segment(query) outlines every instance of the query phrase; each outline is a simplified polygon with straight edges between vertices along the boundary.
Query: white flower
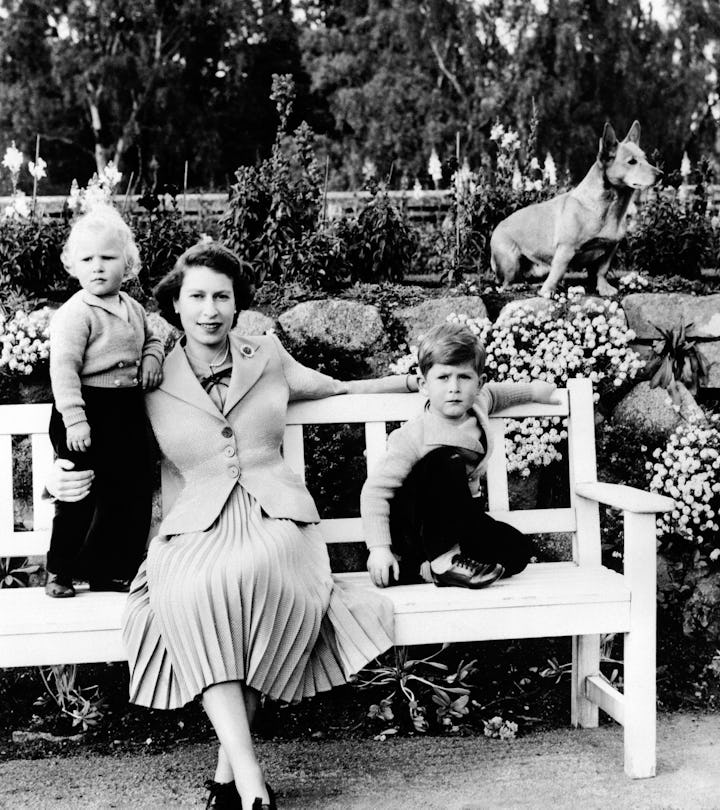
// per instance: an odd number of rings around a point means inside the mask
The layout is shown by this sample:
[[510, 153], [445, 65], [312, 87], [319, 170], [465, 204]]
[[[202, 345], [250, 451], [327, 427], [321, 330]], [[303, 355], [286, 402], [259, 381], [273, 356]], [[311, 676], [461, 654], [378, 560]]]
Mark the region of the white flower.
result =
[[500, 144], [503, 149], [510, 151], [517, 151], [520, 147], [520, 140], [517, 132], [510, 130], [503, 135]]
[[377, 168], [375, 163], [370, 158], [366, 158], [363, 163], [361, 170], [362, 175], [364, 180], [367, 181], [376, 177], [377, 173]]
[[102, 185], [107, 185], [111, 191], [118, 185], [121, 180], [123, 175], [117, 168], [114, 162], [110, 160], [102, 171], [99, 178]]
[[31, 213], [30, 204], [24, 192], [20, 191], [16, 191], [12, 196], [10, 205], [4, 210], [3, 218], [7, 220], [28, 218]]
[[436, 149], [433, 148], [428, 162], [428, 166], [427, 170], [429, 175], [437, 185], [442, 178], [442, 168]]
[[412, 195], [413, 199], [421, 199], [422, 195], [423, 188], [418, 178], [416, 177], [412, 190]]
[[21, 169], [24, 158], [22, 152], [16, 148], [14, 139], [10, 146], [6, 149], [2, 163], [3, 166], [9, 170], [12, 175], [17, 175]]
[[72, 211], [76, 212], [80, 209], [82, 198], [80, 189], [76, 179], [73, 179], [71, 185], [67, 203], [68, 206]]
[[46, 171], [47, 163], [42, 157], [38, 157], [37, 163], [29, 160], [28, 167], [28, 171], [35, 180], [39, 181], [46, 177], [47, 175]]
[[492, 127], [489, 138], [493, 141], [497, 141], [501, 139], [505, 133], [504, 126], [497, 121]]
[[548, 183], [548, 184], [553, 186], [557, 185], [557, 175], [556, 166], [551, 154], [547, 151], [544, 163], [543, 172], [543, 177]]

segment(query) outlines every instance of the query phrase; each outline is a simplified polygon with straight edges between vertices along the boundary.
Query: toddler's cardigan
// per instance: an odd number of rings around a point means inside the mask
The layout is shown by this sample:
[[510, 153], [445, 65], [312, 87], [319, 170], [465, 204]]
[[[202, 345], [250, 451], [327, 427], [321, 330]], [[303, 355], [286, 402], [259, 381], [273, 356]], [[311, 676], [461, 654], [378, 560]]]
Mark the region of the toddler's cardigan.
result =
[[114, 312], [103, 299], [81, 289], [58, 309], [50, 322], [50, 374], [55, 406], [62, 416], [66, 428], [87, 420], [81, 390], [82, 385], [106, 388], [133, 387], [138, 384], [141, 361], [148, 356], [154, 357], [162, 364], [164, 357], [162, 341], [153, 335], [148, 325], [145, 310], [140, 304], [124, 292], [120, 292], [120, 298], [124, 302], [128, 316], [127, 321]]

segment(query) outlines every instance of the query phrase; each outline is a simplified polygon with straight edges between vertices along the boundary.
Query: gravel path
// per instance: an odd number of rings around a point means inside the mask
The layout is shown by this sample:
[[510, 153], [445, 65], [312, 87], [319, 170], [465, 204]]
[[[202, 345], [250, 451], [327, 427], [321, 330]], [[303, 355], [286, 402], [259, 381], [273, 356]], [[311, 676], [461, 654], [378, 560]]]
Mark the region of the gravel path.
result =
[[[431, 738], [341, 742], [329, 741], [263, 742], [258, 746], [280, 800], [280, 810], [420, 810], [500, 808], [530, 808], [648, 810], [718, 810], [720, 806], [720, 715], [673, 714], [660, 717], [658, 732], [658, 777], [647, 780], [627, 780], [622, 771], [622, 730], [613, 724], [592, 730], [559, 730], [533, 734], [509, 743], [481, 738]], [[64, 808], [78, 810], [89, 808], [126, 808], [134, 810], [204, 807], [203, 780], [211, 774], [215, 747], [208, 744], [190, 744], [159, 754], [78, 755], [38, 760], [17, 759], [0, 764], [0, 808]]]

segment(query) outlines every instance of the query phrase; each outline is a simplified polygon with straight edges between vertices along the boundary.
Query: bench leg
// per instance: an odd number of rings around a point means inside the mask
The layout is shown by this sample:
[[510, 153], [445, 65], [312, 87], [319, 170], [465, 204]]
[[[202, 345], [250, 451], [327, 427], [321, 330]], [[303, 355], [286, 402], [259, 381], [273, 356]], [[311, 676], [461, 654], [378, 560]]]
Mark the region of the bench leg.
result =
[[599, 713], [598, 706], [585, 697], [585, 678], [600, 673], [600, 635], [594, 635], [572, 636], [572, 674], [571, 697], [571, 722], [573, 726], [590, 727], [597, 727], [599, 722]]
[[625, 576], [630, 582], [632, 591], [630, 631], [624, 635], [624, 729], [625, 773], [632, 778], [647, 778], [655, 775], [656, 761], [656, 595], [655, 516], [625, 513]]

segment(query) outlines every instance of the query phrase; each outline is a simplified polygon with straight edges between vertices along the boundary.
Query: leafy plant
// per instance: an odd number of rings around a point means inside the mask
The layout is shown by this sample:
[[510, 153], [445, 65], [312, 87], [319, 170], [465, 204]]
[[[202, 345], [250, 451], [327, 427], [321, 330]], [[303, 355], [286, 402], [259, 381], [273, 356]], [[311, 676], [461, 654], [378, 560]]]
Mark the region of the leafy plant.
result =
[[647, 366], [651, 375], [650, 384], [652, 388], [661, 387], [666, 389], [675, 403], [679, 404], [680, 395], [676, 383], [682, 383], [694, 396], [697, 392], [698, 385], [706, 383], [708, 376], [709, 364], [704, 354], [686, 333], [694, 324], [681, 322], [678, 326], [666, 329], [655, 326], [662, 338], [653, 343], [653, 356]]
[[77, 686], [78, 665], [56, 665], [38, 668], [46, 693], [35, 701], [35, 705], [40, 706], [54, 705], [60, 716], [70, 720], [72, 727], [80, 727], [83, 732], [96, 725], [103, 717], [103, 700], [99, 695], [98, 686], [82, 687]]
[[231, 188], [228, 210], [220, 219], [221, 239], [252, 268], [256, 286], [267, 279], [283, 283], [306, 279], [317, 286], [324, 281], [333, 281], [336, 267], [327, 257], [333, 255], [333, 249], [321, 240], [312, 238], [319, 225], [321, 207], [323, 178], [314, 153], [314, 133], [304, 121], [290, 135], [288, 128], [295, 95], [294, 83], [289, 75], [281, 76], [274, 74], [271, 95], [279, 116], [279, 123], [270, 156], [256, 167], [244, 166], [235, 171], [236, 182]]
[[625, 265], [635, 271], [652, 276], [662, 275], [667, 276], [678, 275], [688, 279], [698, 279], [704, 266], [717, 260], [720, 246], [720, 234], [714, 226], [707, 209], [707, 184], [709, 180], [709, 171], [705, 160], [700, 168], [700, 179], [691, 198], [685, 200], [679, 199], [675, 189], [671, 187], [660, 189], [638, 210], [637, 223], [628, 235], [627, 244], [621, 254]]
[[[461, 661], [454, 672], [450, 672], [447, 665], [434, 659], [451, 645], [444, 643], [438, 651], [424, 658], [409, 658], [407, 647], [396, 647], [374, 666], [363, 669], [356, 677], [356, 682], [362, 689], [390, 687], [391, 691], [369, 709], [368, 716], [383, 723], [391, 723], [397, 719], [399, 724], [385, 729], [382, 734], [396, 734], [403, 724], [410, 730], [423, 733], [429, 730], [427, 698], [435, 704], [435, 717], [441, 728], [451, 731], [457, 731], [457, 722], [469, 713], [469, 700], [470, 690], [468, 681], [476, 671], [476, 661]], [[399, 717], [397, 703], [401, 707]]]
[[351, 281], [365, 282], [401, 281], [409, 269], [417, 241], [414, 229], [409, 225], [402, 210], [393, 204], [384, 186], [371, 181], [369, 187], [371, 194], [370, 199], [360, 212], [356, 220], [346, 220], [339, 228], [340, 235], [346, 245], [347, 265]]
[[37, 572], [41, 567], [36, 564], [29, 564], [27, 557], [0, 557], [0, 588], [8, 588], [27, 587], [29, 583], [29, 579], [30, 575]]

